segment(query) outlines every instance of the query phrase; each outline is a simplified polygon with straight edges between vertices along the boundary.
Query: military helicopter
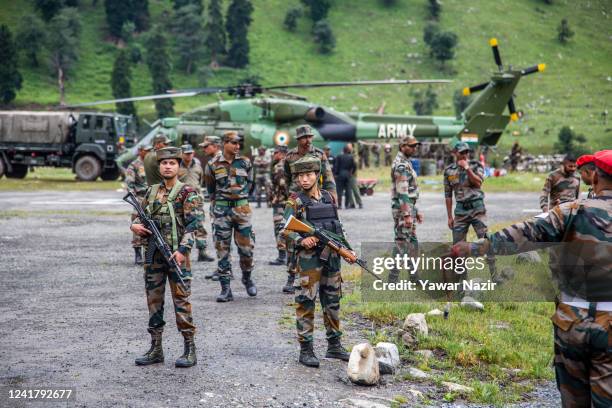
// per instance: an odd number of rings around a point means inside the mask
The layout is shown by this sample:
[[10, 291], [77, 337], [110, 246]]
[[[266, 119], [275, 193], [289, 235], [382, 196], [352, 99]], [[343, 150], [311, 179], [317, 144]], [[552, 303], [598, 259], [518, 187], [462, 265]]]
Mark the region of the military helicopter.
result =
[[[303, 83], [269, 86], [248, 83], [227, 87], [211, 87], [169, 91], [164, 94], [100, 101], [71, 105], [70, 108], [115, 103], [220, 94], [234, 96], [233, 100], [223, 100], [200, 107], [175, 118], [166, 118], [155, 122], [151, 130], [138, 144], [148, 143], [155, 133], [165, 132], [176, 145], [189, 143], [195, 146], [202, 141], [205, 135], [221, 135], [228, 130], [236, 130], [244, 136], [245, 151], [261, 146], [272, 147], [279, 145], [295, 146], [295, 128], [302, 124], [310, 124], [316, 132], [313, 144], [319, 147], [331, 145], [333, 150], [346, 143], [364, 140], [386, 140], [411, 135], [419, 139], [432, 138], [456, 138], [474, 145], [480, 144], [490, 146], [496, 145], [509, 121], [519, 119], [513, 99], [514, 90], [523, 76], [543, 71], [546, 65], [540, 64], [519, 70], [503, 66], [496, 38], [491, 38], [490, 44], [498, 71], [493, 73], [489, 81], [464, 89], [464, 95], [481, 92], [458, 117], [398, 115], [349, 112], [342, 112], [308, 101], [303, 97], [284, 91], [288, 89], [300, 89], [347, 86], [393, 85], [444, 83], [452, 82], [447, 80], [390, 80], [345, 82]], [[121, 166], [135, 157], [137, 146], [118, 159]], [[509, 114], [503, 114], [507, 106]]]

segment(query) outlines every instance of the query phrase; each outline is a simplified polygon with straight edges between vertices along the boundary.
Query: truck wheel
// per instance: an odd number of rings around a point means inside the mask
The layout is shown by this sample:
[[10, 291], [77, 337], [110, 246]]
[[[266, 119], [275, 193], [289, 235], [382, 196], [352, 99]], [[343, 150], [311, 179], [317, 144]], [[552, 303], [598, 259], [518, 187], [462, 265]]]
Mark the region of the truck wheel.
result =
[[75, 166], [75, 172], [77, 176], [78, 180], [85, 181], [94, 181], [100, 176], [101, 172], [101, 164], [99, 160], [92, 156], [87, 155], [81, 157], [76, 161]]
[[100, 176], [102, 180], [107, 181], [112, 181], [117, 180], [120, 174], [120, 169], [117, 167], [115, 167], [111, 169], [106, 169]]
[[7, 178], [24, 179], [27, 174], [28, 170], [28, 166], [23, 164], [13, 164], [12, 167], [12, 171], [6, 173]]

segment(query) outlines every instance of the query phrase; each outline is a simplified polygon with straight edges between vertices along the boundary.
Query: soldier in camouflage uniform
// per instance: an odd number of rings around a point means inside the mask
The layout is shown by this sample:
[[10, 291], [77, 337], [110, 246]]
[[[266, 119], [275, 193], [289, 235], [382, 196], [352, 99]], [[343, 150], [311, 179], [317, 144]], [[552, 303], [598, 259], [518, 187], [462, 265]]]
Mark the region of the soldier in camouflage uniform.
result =
[[593, 198], [594, 196], [592, 184], [595, 171], [594, 155], [588, 154], [579, 157], [576, 162], [577, 168], [579, 172], [582, 182], [589, 187], [588, 189], [587, 198]]
[[145, 156], [144, 161], [144, 166], [146, 178], [147, 185], [149, 186], [161, 183], [163, 179], [161, 175], [156, 157], [156, 151], [163, 148], [167, 147], [170, 143], [170, 139], [166, 135], [162, 133], [158, 133], [153, 139], [152, 143], [153, 145], [153, 151], [151, 151]]
[[481, 255], [487, 253], [506, 255], [533, 250], [533, 243], [566, 244], [560, 254], [567, 257], [564, 262], [559, 263], [559, 270], [561, 295], [552, 319], [554, 326], [554, 363], [557, 382], [563, 407], [612, 407], [612, 192], [612, 150], [594, 153], [596, 170], [593, 182], [595, 197], [567, 202], [551, 208], [545, 218], [537, 218], [510, 226], [475, 243], [458, 243], [452, 249], [456, 256]]
[[[140, 145], [138, 151], [138, 156], [127, 167], [125, 180], [128, 192], [132, 192], [141, 202], [147, 189], [143, 159], [149, 151], [152, 150], [152, 146], [148, 145]], [[133, 234], [132, 244], [135, 254], [135, 265], [143, 265], [142, 250], [143, 242], [140, 236], [136, 234]], [[135, 215], [133, 212], [131, 221], [134, 222]]]
[[[288, 191], [284, 171], [284, 161], [288, 148], [285, 146], [276, 146], [273, 156], [272, 165], [272, 182], [269, 189], [268, 196], [268, 203], [272, 208], [274, 231], [278, 255], [277, 259], [270, 261], [269, 265], [284, 265], [286, 262], [286, 244], [285, 239], [280, 233], [283, 227], [283, 216], [285, 204], [288, 197]], [[291, 290], [293, 287], [291, 280]]]
[[240, 154], [240, 143], [241, 139], [237, 132], [229, 131], [224, 134], [223, 141], [223, 153], [217, 155], [209, 161], [205, 169], [205, 181], [210, 197], [213, 202], [215, 244], [217, 252], [219, 281], [221, 285], [221, 294], [215, 299], [219, 302], [233, 301], [233, 297], [230, 286], [231, 270], [231, 262], [230, 255], [232, 234], [238, 250], [242, 275], [242, 282], [245, 286], [249, 296], [256, 296], [257, 290], [251, 278], [253, 262], [254, 234], [252, 230], [251, 217], [252, 212], [248, 200], [249, 192], [253, 183], [253, 170], [250, 160]]
[[[453, 149], [456, 161], [445, 168], [444, 173], [444, 191], [448, 222], [448, 226], [452, 231], [453, 243], [465, 240], [470, 226], [472, 226], [478, 238], [484, 237], [487, 233], [486, 216], [486, 209], [484, 203], [484, 193], [481, 188], [484, 178], [484, 169], [481, 163], [475, 160], [469, 160], [470, 146], [464, 142], [458, 142]], [[489, 256], [487, 261], [492, 279], [498, 281], [494, 256]], [[453, 192], [456, 201], [454, 216], [452, 210]]]
[[[289, 150], [284, 162], [284, 169], [286, 181], [289, 188], [289, 192], [299, 192], [300, 188], [297, 182], [293, 177], [291, 171], [291, 164], [305, 156], [313, 156], [319, 158], [322, 166], [319, 181], [319, 187], [324, 189], [333, 195], [335, 202], [337, 202], [336, 187], [333, 171], [323, 151], [313, 146], [312, 141], [314, 137], [314, 133], [312, 129], [309, 125], [300, 125], [296, 130], [297, 147]], [[295, 275], [295, 255], [291, 241], [287, 242], [288, 264], [288, 275]]]
[[[410, 159], [415, 153], [420, 143], [412, 136], [406, 136], [400, 140], [398, 153], [391, 167], [391, 174], [392, 188], [391, 192], [392, 212], [394, 223], [395, 250], [402, 254], [410, 254], [415, 257], [415, 252], [418, 248], [418, 242], [416, 234], [416, 223], [423, 223], [423, 217], [416, 207], [416, 203], [419, 196], [419, 191], [417, 183], [417, 175], [412, 166]], [[390, 273], [390, 281], [397, 281], [399, 274], [399, 270], [393, 269]]]
[[[197, 146], [201, 147], [205, 155], [204, 160], [203, 166], [204, 170], [209, 161], [218, 154], [220, 154], [221, 143], [221, 139], [217, 136], [205, 136], [203, 142]], [[209, 215], [211, 220], [212, 236], [213, 242], [215, 242], [214, 223], [214, 215], [212, 209], [214, 204], [211, 198], [207, 197], [210, 201], [209, 210]], [[205, 275], [205, 279], [211, 279], [215, 281], [219, 281], [219, 276], [217, 271], [215, 268], [211, 273]], [[203, 192], [208, 196], [208, 192], [206, 188]]]
[[[183, 153], [182, 160], [179, 171], [179, 180], [196, 190], [200, 198], [201, 207], [200, 210], [204, 216], [204, 205], [202, 191], [202, 187], [204, 179], [204, 171], [200, 164], [199, 160], [194, 158], [194, 151], [191, 145], [188, 144], [181, 147]], [[195, 235], [196, 241], [196, 246], [198, 250], [198, 263], [203, 261], [210, 262], [215, 260], [206, 254], [207, 244], [207, 232], [205, 228], [203, 215], [202, 221], [198, 227]]]
[[562, 203], [575, 200], [579, 196], [580, 178], [575, 174], [576, 168], [576, 161], [573, 156], [567, 155], [564, 159], [560, 168], [552, 172], [547, 177], [540, 198], [540, 206], [543, 212], [547, 212], [551, 208]]
[[258, 154], [253, 160], [253, 165], [255, 176], [255, 191], [257, 204], [257, 208], [261, 208], [261, 198], [262, 192], [267, 191], [270, 183], [270, 174], [271, 162], [266, 155], [266, 148], [261, 145], [258, 149]]
[[[145, 355], [135, 360], [136, 365], [148, 365], [163, 362], [162, 334], [165, 323], [163, 317], [166, 280], [169, 282], [173, 301], [177, 327], [184, 338], [184, 354], [174, 363], [178, 367], [189, 367], [196, 364], [195, 344], [194, 340], [195, 328], [193, 321], [189, 297], [191, 293], [191, 272], [189, 256], [195, 241], [195, 232], [202, 218], [200, 198], [195, 190], [179, 181], [177, 176], [181, 159], [181, 149], [171, 147], [158, 150], [156, 153], [163, 182], [149, 187], [141, 204], [148, 215], [158, 224], [167, 244], [172, 248], [174, 258], [181, 267], [184, 284], [180, 282], [177, 272], [167, 264], [160, 252], [153, 246], [147, 246], [147, 254], [144, 267], [144, 274], [149, 316], [148, 330], [152, 338], [151, 348]], [[142, 225], [140, 219], [136, 217], [131, 228], [134, 233], [144, 237], [150, 235], [150, 231]]]
[[[350, 355], [342, 346], [340, 340], [342, 333], [340, 329], [339, 313], [341, 293], [341, 276], [340, 267], [341, 261], [340, 256], [323, 245], [314, 236], [303, 236], [295, 232], [283, 231], [284, 235], [293, 242], [296, 250], [300, 290], [296, 298], [296, 325], [301, 348], [299, 362], [307, 366], [318, 367], [319, 361], [313, 352], [313, 341], [315, 302], [318, 294], [322, 307], [328, 345], [326, 357], [348, 361]], [[320, 160], [313, 156], [306, 156], [292, 163], [292, 175], [301, 186], [300, 191], [291, 193], [286, 205], [284, 216], [285, 222], [292, 216], [331, 233], [348, 246], [344, 238], [344, 231], [338, 217], [335, 197], [329, 192], [319, 189], [318, 182], [322, 165]]]

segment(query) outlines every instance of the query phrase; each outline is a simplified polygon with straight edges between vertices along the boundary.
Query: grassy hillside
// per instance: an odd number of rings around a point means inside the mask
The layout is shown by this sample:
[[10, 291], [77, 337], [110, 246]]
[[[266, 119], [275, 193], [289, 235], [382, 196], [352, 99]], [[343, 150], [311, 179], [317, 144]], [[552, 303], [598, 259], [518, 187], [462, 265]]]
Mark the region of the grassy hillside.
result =
[[[551, 151], [560, 126], [569, 125], [586, 136], [592, 148], [610, 147], [612, 138], [612, 118], [606, 125], [600, 117], [605, 108], [611, 111], [612, 89], [612, 2], [605, 0], [582, 2], [557, 0], [550, 6], [539, 0], [470, 0], [444, 0], [441, 22], [442, 29], [457, 32], [460, 40], [456, 59], [451, 63], [457, 74], [442, 73], [426, 56], [427, 52], [421, 33], [426, 22], [425, 0], [399, 0], [396, 6], [384, 9], [377, 0], [335, 0], [329, 17], [337, 39], [337, 48], [331, 56], [322, 56], [317, 53], [310, 35], [310, 20], [302, 17], [296, 34], [283, 30], [282, 23], [286, 10], [299, 0], [256, 0], [251, 33], [251, 64], [249, 70], [239, 71], [221, 68], [208, 83], [212, 85], [229, 85], [248, 74], [258, 74], [266, 84], [305, 81], [322, 81], [397, 78], [451, 78], [455, 83], [438, 87], [440, 107], [435, 113], [441, 115], [453, 115], [452, 95], [455, 90], [487, 80], [490, 73], [495, 67], [487, 40], [493, 36], [498, 38], [504, 63], [522, 67], [544, 62], [548, 67], [545, 72], [525, 78], [517, 88], [516, 103], [527, 114], [521, 122], [510, 125], [501, 143], [502, 149], [507, 149], [514, 139], [511, 132], [520, 132], [519, 141], [531, 151]], [[82, 0], [83, 32], [80, 50], [81, 58], [67, 86], [67, 100], [72, 103], [112, 97], [109, 82], [116, 47], [107, 40], [103, 0], [94, 7], [90, 0]], [[373, 111], [385, 100], [388, 113], [412, 113], [412, 97], [408, 87], [342, 88], [302, 92], [312, 100], [342, 110]], [[18, 96], [17, 104], [42, 104], [52, 106], [58, 99], [55, 80], [46, 67], [34, 70], [23, 67], [24, 86]], [[32, 12], [32, 1], [17, 2], [0, 0], [0, 21], [15, 29], [21, 15]], [[142, 64], [134, 68], [133, 95], [150, 94], [151, 86], [147, 68]], [[564, 16], [568, 18], [575, 35], [568, 45], [560, 45], [556, 39], [556, 27]], [[186, 76], [175, 70], [172, 77], [175, 88], [199, 86], [197, 75]], [[170, 0], [149, 0], [153, 20], [159, 20], [165, 10], [171, 10]], [[177, 100], [176, 109], [181, 113], [213, 99], [204, 97]], [[153, 103], [141, 102], [137, 107], [142, 114], [154, 116]]]

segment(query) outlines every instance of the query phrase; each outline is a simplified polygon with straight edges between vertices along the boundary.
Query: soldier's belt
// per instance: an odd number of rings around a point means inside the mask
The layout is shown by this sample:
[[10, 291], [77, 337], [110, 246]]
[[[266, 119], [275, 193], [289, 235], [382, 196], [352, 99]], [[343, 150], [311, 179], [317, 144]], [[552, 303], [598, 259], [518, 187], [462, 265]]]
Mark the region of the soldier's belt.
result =
[[231, 207], [237, 207], [241, 206], [248, 205], [248, 200], [246, 199], [242, 199], [238, 200], [216, 200], [215, 203], [216, 206]]
[[484, 206], [484, 203], [482, 199], [479, 199], [470, 201], [465, 202], [461, 202], [457, 205], [460, 206], [464, 209], [468, 210], [471, 209], [480, 208]]

